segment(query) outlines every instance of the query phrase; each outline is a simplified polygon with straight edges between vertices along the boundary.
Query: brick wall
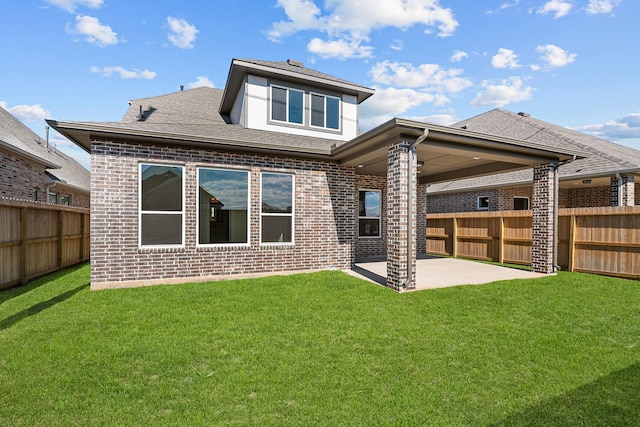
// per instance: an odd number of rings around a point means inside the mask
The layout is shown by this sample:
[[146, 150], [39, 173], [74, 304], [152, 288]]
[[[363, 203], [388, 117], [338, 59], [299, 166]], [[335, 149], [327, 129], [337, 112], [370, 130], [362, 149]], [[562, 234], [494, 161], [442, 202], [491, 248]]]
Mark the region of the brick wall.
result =
[[[363, 189], [374, 190], [379, 190], [381, 193], [381, 236], [378, 238], [361, 238], [357, 237], [356, 250], [356, 258], [371, 256], [378, 256], [386, 254], [387, 232], [387, 185], [386, 176], [356, 175], [357, 190]], [[356, 231], [356, 236], [359, 234]]]
[[[254, 273], [292, 270], [350, 268], [354, 261], [357, 220], [357, 190], [354, 170], [325, 162], [170, 147], [94, 141], [92, 145], [92, 193], [91, 240], [92, 262], [91, 283], [97, 287], [105, 287], [125, 281], [190, 278], [239, 273]], [[250, 171], [250, 227], [249, 246], [218, 246], [196, 247], [197, 229], [196, 217], [197, 191], [196, 170], [198, 166], [229, 168], [238, 167]], [[185, 184], [185, 248], [138, 248], [138, 164], [142, 161], [183, 165]], [[264, 171], [295, 173], [295, 243], [291, 245], [260, 244], [259, 227], [260, 215], [260, 174]]]
[[523, 186], [521, 187], [503, 188], [499, 189], [499, 205], [498, 210], [514, 210], [514, 197], [524, 197], [529, 198], [529, 205], [531, 208], [531, 202], [533, 195], [533, 186]]
[[0, 197], [4, 197], [29, 200], [35, 200], [34, 195], [36, 189], [38, 189], [39, 195], [38, 201], [45, 201], [45, 193], [46, 189], [45, 180], [45, 169], [44, 165], [10, 154], [0, 149]]

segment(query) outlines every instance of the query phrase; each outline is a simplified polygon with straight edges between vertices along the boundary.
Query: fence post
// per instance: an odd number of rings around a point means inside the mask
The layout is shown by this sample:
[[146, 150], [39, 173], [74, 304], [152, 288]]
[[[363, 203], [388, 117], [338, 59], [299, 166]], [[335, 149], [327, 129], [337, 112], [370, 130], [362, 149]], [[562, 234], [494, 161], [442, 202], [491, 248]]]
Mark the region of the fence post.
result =
[[60, 271], [63, 267], [63, 257], [64, 229], [64, 211], [60, 210], [58, 213], [58, 230], [57, 253], [57, 266]]
[[504, 222], [505, 218], [501, 215], [499, 218], [499, 237], [498, 241], [499, 245], [498, 252], [498, 262], [502, 264], [504, 261]]
[[457, 218], [453, 216], [452, 221], [452, 254], [453, 258], [458, 256], [457, 239], [458, 231], [458, 227]]
[[27, 207], [22, 207], [20, 211], [20, 284], [23, 285], [27, 283], [27, 245], [28, 241], [27, 230]]
[[80, 233], [81, 237], [80, 240], [80, 262], [84, 262], [85, 258], [85, 215], [86, 214], [82, 213], [80, 219]]
[[572, 272], [574, 269], [575, 263], [574, 265], [575, 251], [575, 235], [576, 219], [576, 215], [570, 215], [570, 225], [568, 247], [568, 271]]

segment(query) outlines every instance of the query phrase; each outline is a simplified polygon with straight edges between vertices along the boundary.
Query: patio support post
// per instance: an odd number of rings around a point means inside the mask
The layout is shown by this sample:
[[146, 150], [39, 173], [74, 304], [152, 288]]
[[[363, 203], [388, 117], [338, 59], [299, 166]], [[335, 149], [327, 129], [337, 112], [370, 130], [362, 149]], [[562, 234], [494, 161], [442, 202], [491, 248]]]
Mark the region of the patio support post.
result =
[[635, 206], [635, 186], [634, 177], [631, 175], [626, 175], [618, 173], [611, 177], [610, 191], [611, 197], [611, 206]]
[[[409, 172], [415, 177], [416, 171], [416, 164], [415, 159], [411, 152], [412, 148], [409, 142], [403, 141], [398, 143], [392, 144], [388, 147], [387, 178], [387, 286], [399, 292], [415, 288], [416, 256], [415, 245], [410, 245], [409, 233], [413, 234], [411, 240], [415, 241], [416, 227], [416, 204], [408, 202], [410, 197], [415, 200], [417, 179], [409, 179]], [[413, 184], [409, 189], [409, 181]]]
[[417, 190], [416, 203], [417, 212], [416, 213], [416, 253], [424, 255], [427, 251], [427, 241], [426, 237], [427, 229], [427, 190], [428, 184], [418, 184]]
[[554, 162], [549, 164], [540, 164], [533, 167], [533, 199], [532, 242], [531, 265], [533, 271], [541, 273], [550, 274], [555, 273], [554, 257], [557, 245], [557, 209], [555, 209], [555, 196], [558, 190], [557, 181], [554, 176], [557, 172], [557, 166]]

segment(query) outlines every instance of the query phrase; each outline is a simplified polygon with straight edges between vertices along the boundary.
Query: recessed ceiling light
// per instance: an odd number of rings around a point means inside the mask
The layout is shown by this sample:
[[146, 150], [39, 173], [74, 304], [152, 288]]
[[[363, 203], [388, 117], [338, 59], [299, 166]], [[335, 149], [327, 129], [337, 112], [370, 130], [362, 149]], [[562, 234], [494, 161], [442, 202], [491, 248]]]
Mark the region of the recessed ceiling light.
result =
[[473, 157], [474, 160], [480, 160], [480, 157]]

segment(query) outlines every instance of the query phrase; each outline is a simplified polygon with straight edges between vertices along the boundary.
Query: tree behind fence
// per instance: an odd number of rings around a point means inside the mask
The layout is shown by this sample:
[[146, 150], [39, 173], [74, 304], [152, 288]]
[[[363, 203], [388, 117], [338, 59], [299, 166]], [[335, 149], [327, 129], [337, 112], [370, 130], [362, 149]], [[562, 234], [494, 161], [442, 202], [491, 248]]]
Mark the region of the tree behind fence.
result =
[[[563, 270], [587, 272], [636, 279], [640, 279], [640, 207], [607, 207], [599, 208], [559, 209], [557, 265]], [[531, 211], [502, 211], [427, 215], [427, 253], [508, 263], [529, 265], [531, 261], [532, 219]]]
[[5, 289], [25, 283], [30, 280], [63, 268], [89, 260], [90, 254], [90, 215], [88, 209], [70, 207], [7, 199], [0, 199], [0, 289]]

